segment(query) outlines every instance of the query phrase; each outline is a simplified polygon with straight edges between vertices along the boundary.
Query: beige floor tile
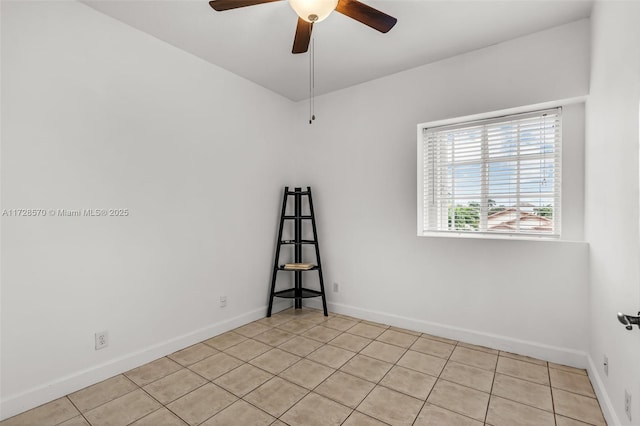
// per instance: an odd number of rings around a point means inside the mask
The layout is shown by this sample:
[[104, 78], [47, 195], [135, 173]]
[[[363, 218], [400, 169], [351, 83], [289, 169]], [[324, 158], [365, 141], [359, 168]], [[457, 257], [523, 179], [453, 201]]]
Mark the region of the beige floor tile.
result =
[[271, 346], [277, 346], [295, 337], [295, 335], [291, 333], [275, 328], [272, 328], [254, 337], [254, 340], [267, 344]]
[[392, 364], [362, 355], [356, 355], [342, 367], [340, 370], [344, 372], [375, 383], [381, 380], [384, 376], [391, 368]]
[[32, 425], [45, 426], [54, 425], [71, 419], [81, 414], [66, 397], [53, 401], [3, 421], [1, 426], [17, 426]]
[[411, 346], [411, 350], [412, 350], [447, 359], [449, 358], [455, 347], [454, 345], [433, 340], [421, 337]]
[[305, 315], [306, 315], [319, 310], [315, 309], [306, 307], [296, 309], [292, 307], [282, 310], [274, 315], [282, 315], [294, 317], [301, 317]]
[[548, 362], [549, 369], [550, 368], [552, 368], [583, 375], [587, 375], [587, 374], [586, 370], [568, 366], [559, 364], [551, 363], [553, 362]]
[[58, 425], [59, 426], [90, 426], [83, 416], [77, 416]]
[[73, 393], [68, 396], [73, 403], [81, 412], [85, 412], [126, 394], [138, 388], [137, 385], [123, 375], [119, 375], [106, 380]]
[[300, 336], [297, 336], [278, 346], [281, 349], [294, 354], [298, 356], [305, 357], [310, 353], [314, 351], [323, 345], [322, 343], [317, 341]]
[[375, 339], [385, 343], [391, 344], [405, 348], [409, 348], [418, 338], [417, 336], [404, 333], [390, 329], [385, 331]]
[[259, 334], [264, 333], [271, 328], [258, 322], [253, 322], [240, 327], [233, 330], [234, 332], [249, 338], [252, 338]]
[[590, 426], [589, 424], [573, 419], [558, 415], [555, 416], [556, 420], [556, 425], [559, 426]]
[[295, 319], [284, 323], [277, 326], [278, 328], [288, 332], [296, 334], [300, 334], [316, 326], [315, 322], [302, 319]]
[[423, 401], [386, 388], [381, 386], [376, 386], [358, 407], [358, 411], [382, 421], [394, 425], [411, 425], [416, 418], [423, 404]]
[[248, 339], [240, 343], [225, 350], [225, 353], [240, 359], [246, 362], [272, 349], [271, 346], [265, 344], [252, 339]]
[[489, 394], [450, 382], [439, 379], [436, 383], [427, 400], [427, 402], [472, 418], [480, 421], [484, 421], [489, 399]]
[[499, 355], [502, 356], [518, 360], [520, 361], [529, 362], [539, 365], [543, 366], [547, 366], [547, 362], [543, 360], [513, 353], [508, 352], [500, 351]]
[[489, 370], [495, 370], [498, 356], [494, 354], [488, 354], [484, 352], [478, 351], [463, 347], [457, 346], [451, 355], [450, 360], [464, 364], [470, 365], [472, 366]]
[[483, 423], [457, 413], [426, 403], [420, 413], [413, 426], [482, 426]]
[[294, 384], [279, 377], [275, 377], [248, 394], [243, 399], [265, 411], [275, 417], [279, 417], [287, 411], [291, 407], [306, 395], [309, 391], [304, 388]]
[[323, 343], [326, 343], [332, 340], [336, 337], [343, 333], [337, 330], [320, 325], [313, 328], [303, 333], [303, 336], [312, 339], [319, 341]]
[[496, 369], [497, 372], [544, 385], [550, 385], [548, 368], [530, 363], [504, 357], [500, 357]]
[[374, 341], [365, 348], [360, 352], [361, 354], [384, 361], [388, 362], [393, 363], [397, 362], [400, 358], [406, 351], [406, 349], [401, 347], [390, 344], [378, 341]]
[[263, 411], [242, 400], [238, 400], [202, 424], [202, 426], [266, 426], [272, 424], [275, 420], [275, 418]]
[[246, 337], [231, 331], [214, 337], [203, 342], [203, 343], [208, 345], [218, 350], [224, 350], [241, 342], [247, 339]]
[[275, 315], [275, 314], [270, 317], [266, 317], [256, 321], [256, 323], [258, 323], [264, 325], [268, 327], [276, 327], [281, 324], [285, 322], [290, 321], [292, 318], [288, 316], [278, 315]]
[[331, 313], [329, 314], [334, 316], [332, 317], [338, 317], [356, 321], [358, 322], [362, 321], [361, 319], [350, 316], [345, 314], [335, 313]]
[[138, 389], [89, 411], [84, 414], [86, 418], [92, 426], [122, 426], [127, 425], [161, 408], [161, 405], [142, 390]]
[[306, 359], [303, 359], [282, 372], [279, 376], [293, 383], [311, 390], [317, 386], [335, 371], [334, 369]]
[[134, 422], [131, 426], [186, 426], [187, 424], [174, 414], [170, 411], [164, 407]]
[[599, 405], [596, 399], [568, 392], [558, 389], [553, 389], [552, 394], [554, 403], [555, 413], [567, 417], [589, 423], [593, 425], [602, 426], [606, 424]]
[[471, 366], [453, 361], [449, 361], [446, 365], [440, 376], [440, 378], [475, 389], [482, 391], [487, 393], [491, 391], [494, 376], [494, 372]]
[[207, 383], [207, 380], [203, 378], [199, 375], [185, 368], [169, 375], [150, 384], [145, 386], [143, 389], [161, 403], [166, 405], [182, 396]]
[[176, 352], [167, 356], [169, 358], [185, 367], [191, 365], [208, 357], [219, 352], [211, 347], [202, 343], [197, 344]]
[[184, 367], [168, 358], [164, 357], [124, 373], [127, 377], [139, 386], [143, 386], [168, 375], [177, 371]]
[[395, 331], [400, 332], [407, 334], [413, 335], [414, 336], [419, 337], [423, 334], [420, 332], [403, 328], [395, 327], [396, 326], [392, 326], [388, 329]]
[[344, 349], [329, 345], [324, 345], [307, 356], [307, 359], [311, 360], [335, 369], [339, 368], [355, 355], [356, 353]]
[[314, 393], [310, 393], [297, 403], [281, 417], [282, 421], [290, 425], [319, 426], [337, 426], [342, 424], [350, 414], [352, 410], [338, 403], [321, 396]]
[[332, 328], [341, 331], [345, 331], [354, 326], [359, 322], [357, 321], [343, 318], [339, 317], [334, 317], [322, 324], [326, 327]]
[[243, 362], [235, 358], [224, 353], [218, 353], [199, 362], [189, 367], [189, 369], [209, 380], [213, 380], [233, 369], [241, 365]]
[[390, 325], [372, 321], [366, 320], [365, 320], [360, 321], [364, 324], [365, 324], [381, 328], [386, 329], [390, 328]]
[[367, 338], [347, 333], [343, 333], [328, 343], [331, 345], [339, 347], [354, 352], [359, 352], [370, 343], [373, 341]]
[[272, 378], [273, 375], [263, 370], [248, 364], [244, 364], [239, 367], [217, 378], [213, 382], [219, 386], [239, 397], [246, 395], [248, 393]]
[[287, 425], [283, 422], [279, 420], [276, 420], [275, 422], [270, 425], [271, 426], [289, 426]]
[[198, 425], [219, 412], [237, 400], [235, 396], [215, 384], [209, 383], [167, 405], [167, 408], [177, 415], [191, 426]]
[[349, 418], [341, 426], [386, 426], [386, 423], [381, 422], [371, 417], [361, 413], [357, 411], [353, 411]]
[[554, 416], [552, 413], [492, 395], [486, 420], [486, 423], [492, 426], [511, 426], [515, 425], [522, 426], [555, 426]]
[[424, 333], [420, 336], [429, 339], [438, 341], [449, 344], [455, 345], [459, 342], [458, 341], [438, 336], [430, 334]]
[[551, 394], [551, 387], [538, 384], [498, 373], [496, 375], [493, 386], [492, 394], [537, 408], [549, 411], [553, 411], [553, 406]]
[[397, 363], [398, 365], [418, 371], [427, 374], [434, 376], [439, 376], [447, 361], [441, 358], [436, 357], [418, 352], [409, 350], [403, 356]]
[[314, 391], [319, 394], [351, 408], [358, 406], [370, 391], [374, 388], [375, 384], [360, 378], [338, 371], [337, 371], [317, 387]]
[[275, 348], [251, 360], [249, 363], [273, 374], [278, 374], [301, 359], [297, 356], [277, 348]]
[[595, 398], [596, 397], [590, 381], [588, 377], [583, 375], [552, 368], [549, 369], [551, 384], [552, 387]]
[[305, 313], [301, 316], [305, 321], [309, 321], [313, 322], [317, 324], [324, 322], [334, 317], [336, 315], [329, 314], [329, 316], [324, 316], [323, 312], [320, 310], [311, 310], [308, 312], [303, 312]]
[[419, 372], [396, 365], [391, 369], [379, 383], [381, 385], [419, 399], [425, 400], [436, 382], [436, 378]]
[[348, 333], [356, 335], [370, 339], [375, 339], [385, 331], [385, 329], [378, 326], [371, 325], [370, 323], [360, 322], [351, 328], [347, 330]]
[[491, 354], [498, 355], [499, 351], [494, 349], [483, 346], [476, 345], [464, 342], [460, 342], [459, 341], [458, 346], [460, 346]]

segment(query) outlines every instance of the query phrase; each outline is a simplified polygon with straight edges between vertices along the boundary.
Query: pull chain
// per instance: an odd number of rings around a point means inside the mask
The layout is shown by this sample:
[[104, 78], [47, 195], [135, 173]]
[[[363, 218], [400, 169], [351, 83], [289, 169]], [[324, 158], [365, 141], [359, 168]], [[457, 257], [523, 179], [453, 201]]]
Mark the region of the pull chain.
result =
[[312, 124], [315, 119], [315, 84], [315, 50], [314, 45], [315, 41], [313, 38], [311, 41], [311, 48], [309, 54], [309, 99], [310, 115], [309, 124]]

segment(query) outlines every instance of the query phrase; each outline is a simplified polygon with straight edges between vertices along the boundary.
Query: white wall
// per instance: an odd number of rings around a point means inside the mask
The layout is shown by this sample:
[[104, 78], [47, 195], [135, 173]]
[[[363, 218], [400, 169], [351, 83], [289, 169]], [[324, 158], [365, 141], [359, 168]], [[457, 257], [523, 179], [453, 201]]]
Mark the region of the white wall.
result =
[[[326, 281], [340, 283], [340, 293], [329, 293], [332, 309], [491, 346], [586, 367], [588, 302], [587, 245], [582, 242], [512, 241], [416, 237], [416, 123], [425, 122], [586, 95], [589, 81], [589, 20], [583, 20], [316, 98], [316, 120], [312, 126], [304, 125], [307, 103], [299, 103], [300, 124], [308, 135], [303, 147], [305, 168], [300, 175], [300, 183], [314, 185]], [[583, 190], [584, 106], [580, 104], [564, 108], [564, 214], [571, 219], [563, 225], [565, 240], [583, 240]]]
[[[129, 208], [129, 217], [2, 217], [1, 419], [264, 315], [282, 186], [291, 181], [295, 173], [282, 153], [291, 148], [290, 118], [294, 107], [290, 101], [75, 2], [2, 2], [2, 208], [71, 209], [94, 208]], [[109, 348], [94, 351], [94, 331], [109, 330]], [[223, 310], [217, 306], [220, 295], [228, 296], [228, 306]]]
[[[595, 5], [592, 17], [592, 53], [590, 97], [587, 106], [585, 235], [590, 244], [591, 313], [590, 330], [591, 377], [606, 391], [598, 396], [608, 415], [609, 424], [639, 425], [640, 421], [640, 334], [637, 329], [630, 333], [615, 319], [618, 311], [634, 315], [640, 310], [639, 187], [638, 159], [639, 151], [640, 55], [640, 2], [602, 2]], [[633, 421], [629, 421], [624, 412], [624, 389], [632, 393]], [[609, 357], [609, 375], [605, 376], [602, 367], [604, 353]]]

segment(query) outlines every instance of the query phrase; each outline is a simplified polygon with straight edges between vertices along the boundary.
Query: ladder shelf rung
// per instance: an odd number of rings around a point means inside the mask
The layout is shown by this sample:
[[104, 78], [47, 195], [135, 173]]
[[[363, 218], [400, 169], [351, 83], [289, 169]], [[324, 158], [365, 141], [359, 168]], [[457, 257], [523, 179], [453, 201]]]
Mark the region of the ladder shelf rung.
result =
[[311, 193], [308, 191], [301, 191], [297, 192], [293, 191], [289, 191], [288, 190], [287, 195], [297, 195], [295, 194], [304, 195], [308, 195]]
[[281, 244], [317, 244], [317, 241], [313, 240], [302, 240], [298, 242], [297, 242], [294, 240], [283, 240], [282, 239]]
[[289, 216], [284, 216], [284, 219], [290, 219], [288, 220], [295, 219], [308, 219], [306, 220], [312, 219], [312, 217], [311, 215], [299, 216], [293, 216], [287, 215]]
[[277, 270], [290, 271], [300, 271], [304, 272], [307, 271], [311, 271], [318, 270], [319, 269], [317, 265], [315, 265], [307, 269], [287, 268], [285, 268], [285, 265], [279, 265], [277, 269]]
[[322, 296], [322, 292], [314, 290], [303, 288], [299, 289], [299, 295], [296, 295], [296, 290], [297, 289], [294, 288], [275, 292], [273, 296], [284, 298], [290, 298], [301, 299], [306, 298], [317, 297]]

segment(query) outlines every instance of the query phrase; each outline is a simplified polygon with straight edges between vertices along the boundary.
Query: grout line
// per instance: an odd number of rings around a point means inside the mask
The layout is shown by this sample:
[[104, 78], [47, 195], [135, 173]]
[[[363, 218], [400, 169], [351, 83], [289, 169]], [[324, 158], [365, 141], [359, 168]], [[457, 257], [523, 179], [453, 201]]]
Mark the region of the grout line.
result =
[[551, 400], [553, 417], [554, 425], [558, 426], [557, 425], [557, 419], [555, 409], [555, 404], [553, 396], [553, 388], [550, 375], [550, 369], [548, 361], [547, 363], [547, 368], [546, 368], [548, 380], [549, 380], [549, 387], [551, 395]]
[[[87, 413], [96, 409], [103, 406], [129, 394], [138, 390], [142, 390], [142, 388], [138, 385], [135, 382], [131, 381], [136, 387], [136, 388], [130, 391], [124, 393], [115, 398], [113, 398], [94, 407], [90, 409], [86, 410], [86, 412], [84, 413], [78, 408], [76, 407], [80, 413], [85, 419], [89, 424], [90, 422], [86, 418], [84, 414]], [[71, 394], [69, 394], [64, 397], [67, 398], [75, 407], [75, 405], [69, 396]], [[83, 389], [80, 390], [75, 392], [77, 392], [84, 390]], [[128, 377], [124, 376], [129, 380]], [[116, 377], [118, 376], [113, 376]]]
[[[74, 407], [78, 411], [80, 416], [90, 425], [90, 423], [84, 414], [74, 402], [69, 397], [69, 395], [67, 395], [63, 398], [66, 398]], [[58, 425], [62, 424], [78, 416], [74, 416], [70, 419], [68, 419], [60, 423], [58, 423]]]
[[[498, 375], [497, 371], [493, 371], [493, 377], [490, 390], [489, 393], [489, 398], [487, 402], [487, 408], [485, 414], [484, 423], [486, 424], [487, 423], [488, 413], [491, 401], [493, 395], [493, 390], [497, 373]], [[497, 365], [496, 363], [496, 367], [497, 369]]]

